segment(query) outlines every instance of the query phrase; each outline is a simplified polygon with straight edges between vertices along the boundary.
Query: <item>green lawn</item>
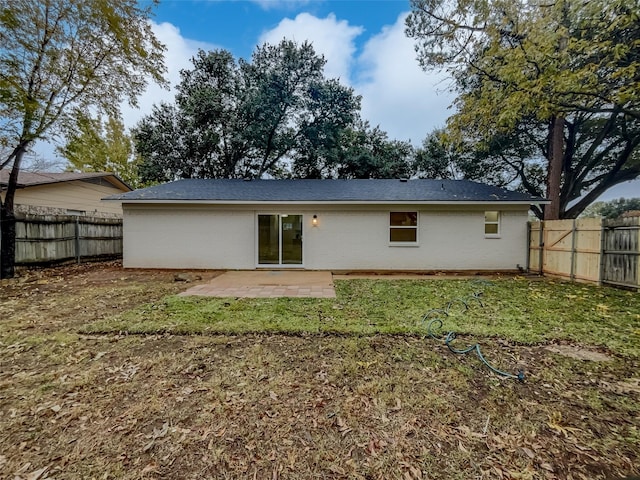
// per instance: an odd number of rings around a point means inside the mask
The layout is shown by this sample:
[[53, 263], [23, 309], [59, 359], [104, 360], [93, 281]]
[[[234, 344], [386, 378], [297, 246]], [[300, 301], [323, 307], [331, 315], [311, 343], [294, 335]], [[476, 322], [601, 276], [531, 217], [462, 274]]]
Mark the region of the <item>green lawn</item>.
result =
[[[509, 341], [528, 344], [558, 340], [566, 340], [582, 344], [601, 346], [621, 355], [640, 357], [640, 295], [635, 292], [555, 281], [515, 278], [496, 280], [489, 283], [470, 280], [350, 280], [336, 281], [337, 299], [282, 298], [272, 299], [219, 298], [168, 296], [158, 302], [146, 304], [113, 318], [92, 323], [83, 328], [86, 333], [108, 332], [198, 334], [221, 333], [353, 334], [357, 335], [386, 334], [405, 334], [422, 335], [426, 333], [424, 315], [432, 309], [443, 309], [453, 300], [448, 316], [439, 315], [444, 321], [443, 330], [480, 336], [499, 337]], [[483, 305], [470, 297], [478, 291]], [[465, 309], [461, 299], [467, 302], [469, 308]]]

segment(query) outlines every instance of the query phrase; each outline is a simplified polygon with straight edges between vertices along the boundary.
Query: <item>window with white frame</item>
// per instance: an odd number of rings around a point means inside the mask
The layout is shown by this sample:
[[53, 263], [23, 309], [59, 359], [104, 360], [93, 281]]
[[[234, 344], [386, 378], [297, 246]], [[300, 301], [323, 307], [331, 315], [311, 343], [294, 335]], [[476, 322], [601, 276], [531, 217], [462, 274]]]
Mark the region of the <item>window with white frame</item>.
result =
[[418, 216], [418, 212], [390, 212], [389, 221], [390, 230], [389, 233], [389, 239], [390, 243], [401, 244], [413, 244], [417, 243]]
[[485, 211], [485, 217], [484, 226], [485, 236], [498, 236], [500, 233], [500, 211]]

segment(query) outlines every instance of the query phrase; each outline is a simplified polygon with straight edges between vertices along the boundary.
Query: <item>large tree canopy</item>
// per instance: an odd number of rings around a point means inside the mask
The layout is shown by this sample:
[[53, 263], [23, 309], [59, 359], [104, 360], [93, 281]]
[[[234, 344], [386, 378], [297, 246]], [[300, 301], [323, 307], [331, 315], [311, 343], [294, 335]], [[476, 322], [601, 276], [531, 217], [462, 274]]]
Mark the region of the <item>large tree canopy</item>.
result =
[[521, 0], [412, 0], [412, 12], [407, 21], [407, 34], [416, 40], [419, 61], [424, 68], [448, 68], [456, 81], [459, 96], [456, 102], [459, 111], [449, 119], [447, 133], [449, 140], [464, 146], [463, 151], [473, 151], [485, 166], [498, 165], [505, 171], [501, 178], [517, 177], [521, 188], [533, 194], [547, 196], [553, 203], [545, 209], [545, 218], [575, 217], [599, 195], [612, 186], [640, 176], [640, 47], [640, 7], [636, 0], [559, 0], [537, 4]]
[[150, 8], [135, 0], [106, 0], [96, 1], [74, 0], [0, 0], [0, 146], [6, 147], [7, 154], [0, 160], [0, 168], [11, 167], [10, 180], [1, 207], [2, 234], [1, 277], [14, 276], [15, 222], [13, 205], [18, 176], [24, 154], [36, 140], [55, 135], [74, 119], [78, 111], [83, 112], [92, 107], [100, 111], [115, 113], [121, 101], [128, 100], [131, 104], [143, 90], [149, 78], [163, 83], [163, 47], [153, 35], [149, 21]]
[[372, 128], [367, 121], [358, 120], [352, 127], [339, 130], [328, 145], [320, 148], [310, 148], [295, 158], [292, 170], [292, 176], [298, 178], [343, 178], [350, 179], [387, 178], [399, 178], [410, 177], [414, 172], [414, 164], [415, 150], [408, 141], [389, 140], [387, 133], [376, 127]]
[[104, 120], [100, 117], [96, 118], [82, 114], [78, 117], [74, 128], [67, 134], [65, 144], [56, 150], [69, 162], [67, 167], [69, 171], [92, 172], [111, 172], [116, 174], [130, 186], [136, 188], [140, 186], [138, 170], [139, 159], [136, 154], [132, 139], [126, 131], [122, 120], [116, 116], [110, 115]]
[[390, 140], [387, 134], [378, 127], [372, 128], [365, 121], [359, 128], [347, 131], [336, 150], [336, 154], [331, 159], [334, 166], [334, 173], [331, 177], [340, 178], [408, 178], [414, 174], [414, 149], [409, 141]]
[[250, 61], [237, 60], [227, 51], [199, 52], [193, 60], [193, 69], [182, 71], [175, 104], [162, 104], [154, 106], [153, 112], [141, 120], [134, 131], [137, 149], [142, 158], [141, 174], [144, 181], [161, 181], [191, 177], [214, 178], [251, 178], [269, 174], [275, 176], [287, 175], [297, 162], [308, 164], [335, 148], [345, 129], [353, 125], [358, 116], [360, 98], [336, 80], [325, 78], [323, 72], [325, 60], [316, 55], [310, 43], [299, 44], [284, 40], [277, 45], [266, 44], [256, 49]]

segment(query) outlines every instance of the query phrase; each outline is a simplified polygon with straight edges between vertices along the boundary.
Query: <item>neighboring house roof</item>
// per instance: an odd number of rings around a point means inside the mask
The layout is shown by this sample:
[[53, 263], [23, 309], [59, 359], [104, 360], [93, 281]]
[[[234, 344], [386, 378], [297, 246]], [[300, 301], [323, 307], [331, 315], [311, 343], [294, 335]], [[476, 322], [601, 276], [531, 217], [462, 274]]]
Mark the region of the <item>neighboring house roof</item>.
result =
[[[103, 179], [123, 190], [131, 191], [133, 189], [128, 185], [115, 174], [107, 172], [79, 173], [71, 172], [56, 172], [52, 173], [38, 172], [30, 172], [21, 170], [18, 175], [18, 188], [41, 185], [74, 181], [94, 181], [99, 179]], [[5, 188], [8, 184], [10, 172], [7, 168], [0, 171], [0, 187]]]
[[632, 217], [640, 217], [640, 210], [631, 210], [624, 212], [622, 215], [623, 218]]
[[540, 203], [548, 203], [545, 199], [484, 184], [465, 180], [433, 180], [427, 179], [405, 180], [393, 179], [359, 180], [246, 180], [224, 179], [186, 179], [108, 197], [105, 199], [139, 203], [171, 203], [175, 202], [212, 203], [258, 203], [281, 202], [320, 203], [396, 203], [403, 202], [414, 203], [451, 203], [500, 202], [525, 204]]

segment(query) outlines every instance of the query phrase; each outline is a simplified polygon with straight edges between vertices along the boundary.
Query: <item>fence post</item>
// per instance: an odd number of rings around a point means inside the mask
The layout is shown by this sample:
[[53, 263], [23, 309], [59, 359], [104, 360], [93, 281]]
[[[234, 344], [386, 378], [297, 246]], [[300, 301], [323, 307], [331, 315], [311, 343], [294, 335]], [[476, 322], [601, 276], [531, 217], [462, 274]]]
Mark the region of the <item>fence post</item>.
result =
[[635, 217], [635, 224], [638, 236], [636, 246], [636, 252], [638, 253], [637, 258], [637, 267], [636, 283], [637, 291], [640, 292], [640, 217]]
[[526, 271], [529, 272], [530, 270], [530, 265], [531, 243], [531, 234], [532, 236], [531, 221], [527, 222], [527, 240], [526, 261]]
[[539, 241], [539, 275], [543, 276], [543, 262], [544, 240], [544, 221], [540, 220]]
[[572, 244], [571, 248], [570, 271], [570, 276], [571, 282], [575, 280], [576, 246], [576, 220], [574, 217], [572, 225]]
[[80, 250], [80, 239], [79, 218], [77, 215], [75, 218], [75, 242], [76, 264], [80, 264], [81, 253]]
[[598, 281], [598, 285], [603, 285], [604, 272], [605, 268], [605, 260], [606, 242], [606, 238], [605, 240], [606, 235], [605, 218], [600, 218], [601, 225], [600, 260], [599, 278]]

